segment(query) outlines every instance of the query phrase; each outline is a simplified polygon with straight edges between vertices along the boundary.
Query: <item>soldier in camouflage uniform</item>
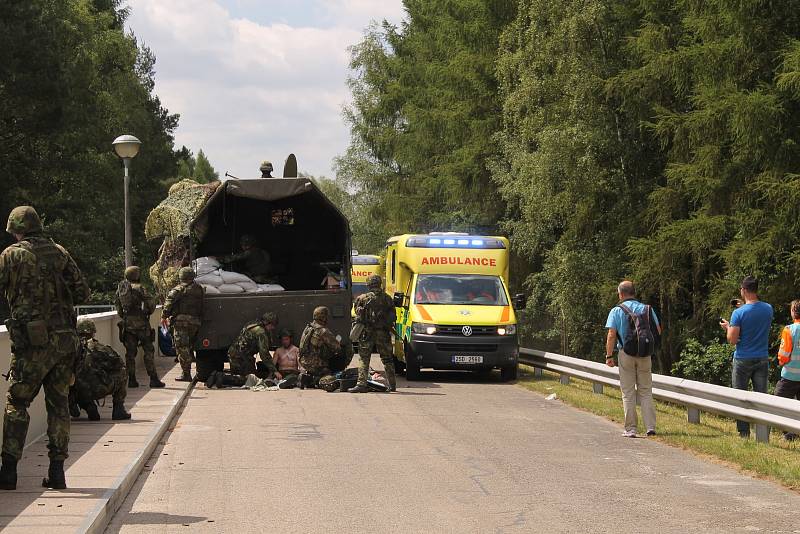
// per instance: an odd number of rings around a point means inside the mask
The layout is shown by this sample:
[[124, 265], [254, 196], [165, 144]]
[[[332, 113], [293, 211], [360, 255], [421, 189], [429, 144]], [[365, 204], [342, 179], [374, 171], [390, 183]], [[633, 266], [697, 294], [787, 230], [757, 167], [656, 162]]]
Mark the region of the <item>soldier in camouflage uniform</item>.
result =
[[93, 338], [97, 328], [90, 319], [83, 318], [78, 321], [77, 330], [80, 340], [80, 345], [75, 365], [75, 384], [70, 391], [70, 411], [73, 417], [79, 417], [81, 409], [86, 410], [89, 420], [99, 420], [100, 416], [95, 401], [111, 395], [113, 399], [112, 420], [126, 420], [132, 418], [123, 405], [127, 394], [127, 381], [128, 377], [124, 359], [112, 347], [105, 345]]
[[241, 252], [230, 255], [220, 258], [220, 262], [227, 265], [234, 265], [230, 268], [247, 276], [257, 283], [268, 283], [270, 280], [271, 259], [269, 253], [258, 246], [258, 242], [255, 236], [248, 234], [244, 234], [240, 239]]
[[261, 173], [261, 178], [273, 178], [271, 174], [273, 171], [273, 166], [271, 162], [267, 161], [263, 161], [259, 169]]
[[267, 312], [260, 319], [245, 326], [229, 349], [228, 354], [230, 362], [231, 375], [227, 375], [221, 372], [213, 372], [205, 384], [209, 387], [236, 386], [243, 386], [249, 374], [256, 374], [257, 370], [255, 356], [257, 352], [260, 356], [267, 375], [265, 378], [272, 377], [277, 370], [270, 353], [270, 348], [277, 345], [274, 338], [279, 319], [274, 312]]
[[175, 347], [182, 370], [182, 375], [175, 380], [192, 382], [191, 369], [191, 364], [193, 360], [193, 349], [202, 320], [204, 291], [201, 285], [194, 282], [195, 272], [189, 267], [185, 267], [179, 270], [180, 285], [170, 291], [163, 306], [162, 319], [167, 321], [171, 328]]
[[44, 486], [56, 489], [66, 488], [63, 464], [68, 455], [70, 428], [68, 397], [78, 343], [74, 305], [86, 301], [91, 292], [76, 264], [65, 249], [44, 236], [40, 218], [32, 207], [22, 206], [13, 209], [8, 219], [7, 230], [18, 242], [5, 249], [0, 256], [0, 289], [9, 303], [11, 318], [6, 321], [11, 340], [12, 358], [3, 426], [2, 466], [0, 470], [0, 489], [12, 490], [16, 488], [17, 476], [16, 467], [24, 446], [29, 424], [28, 407], [43, 387], [48, 418], [47, 434], [50, 463]]
[[326, 306], [316, 307], [313, 313], [313, 321], [305, 327], [301, 337], [300, 346], [300, 362], [304, 370], [300, 378], [301, 388], [310, 387], [316, 387], [322, 377], [332, 374], [331, 360], [344, 352], [341, 342], [341, 336], [335, 336], [327, 327], [330, 312]]
[[116, 293], [115, 304], [117, 313], [121, 319], [120, 324], [120, 341], [124, 344], [126, 351], [126, 366], [128, 373], [128, 388], [135, 388], [139, 386], [136, 376], [136, 357], [139, 345], [143, 350], [143, 359], [146, 370], [150, 378], [150, 388], [162, 388], [166, 385], [158, 378], [155, 366], [153, 341], [154, 331], [150, 325], [150, 317], [155, 310], [156, 304], [154, 299], [140, 282], [140, 269], [136, 266], [131, 266], [125, 269], [124, 280], [120, 282]]
[[391, 336], [396, 320], [396, 311], [393, 301], [382, 289], [382, 278], [376, 274], [367, 278], [368, 291], [356, 298], [354, 305], [356, 316], [356, 322], [363, 324], [364, 329], [359, 342], [359, 353], [360, 359], [358, 381], [356, 386], [347, 390], [352, 393], [361, 393], [370, 391], [367, 384], [371, 354], [373, 349], [378, 352], [382, 361], [389, 386], [389, 391], [396, 391], [396, 380]]

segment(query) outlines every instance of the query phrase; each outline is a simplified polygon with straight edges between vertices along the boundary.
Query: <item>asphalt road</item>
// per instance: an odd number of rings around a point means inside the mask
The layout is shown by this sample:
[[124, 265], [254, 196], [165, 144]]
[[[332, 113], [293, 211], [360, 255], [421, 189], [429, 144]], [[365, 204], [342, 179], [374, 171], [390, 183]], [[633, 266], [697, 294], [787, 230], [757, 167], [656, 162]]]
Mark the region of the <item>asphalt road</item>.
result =
[[757, 480], [651, 440], [621, 438], [621, 427], [512, 385], [442, 372], [430, 382], [404, 382], [396, 394], [330, 394], [320, 390], [265, 392], [207, 389], [198, 384], [165, 444], [158, 451], [108, 528], [108, 532], [215, 532], [650, 532], [800, 532], [800, 496], [769, 482]]

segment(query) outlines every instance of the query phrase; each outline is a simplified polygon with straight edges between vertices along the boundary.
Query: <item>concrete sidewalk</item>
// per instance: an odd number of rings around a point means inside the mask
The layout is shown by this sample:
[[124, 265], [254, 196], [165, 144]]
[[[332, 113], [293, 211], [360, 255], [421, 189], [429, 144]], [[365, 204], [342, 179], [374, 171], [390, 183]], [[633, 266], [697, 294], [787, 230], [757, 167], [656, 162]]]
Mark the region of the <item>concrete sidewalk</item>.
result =
[[47, 475], [48, 462], [45, 437], [27, 447], [18, 467], [19, 475], [17, 490], [0, 492], [0, 531], [11, 533], [65, 533], [102, 531], [108, 518], [117, 508], [179, 409], [189, 384], [173, 380], [179, 373], [179, 367], [171, 358], [159, 357], [156, 361], [164, 382], [168, 385], [163, 389], [149, 389], [144, 371], [140, 370], [139, 382], [142, 386], [128, 391], [126, 406], [133, 416], [131, 421], [111, 421], [111, 399], [107, 398], [106, 405], [100, 409], [101, 421], [89, 422], [83, 411], [81, 419], [71, 421], [70, 458], [66, 462], [66, 478], [69, 489], [60, 491], [48, 490], [41, 487], [42, 478]]

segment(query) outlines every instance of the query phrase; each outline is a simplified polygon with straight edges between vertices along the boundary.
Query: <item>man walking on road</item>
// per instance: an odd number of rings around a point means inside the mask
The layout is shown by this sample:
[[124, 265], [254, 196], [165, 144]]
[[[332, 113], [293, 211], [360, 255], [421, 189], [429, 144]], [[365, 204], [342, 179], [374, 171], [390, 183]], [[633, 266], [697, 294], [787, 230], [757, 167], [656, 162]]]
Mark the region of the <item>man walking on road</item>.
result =
[[90, 291], [81, 272], [67, 251], [44, 235], [41, 221], [36, 211], [30, 205], [13, 209], [8, 220], [7, 231], [18, 241], [0, 253], [0, 289], [9, 303], [12, 318], [6, 321], [11, 341], [12, 356], [7, 399], [3, 424], [2, 466], [0, 470], [0, 489], [14, 490], [17, 483], [17, 463], [22, 455], [30, 421], [28, 407], [43, 387], [48, 420], [47, 431], [50, 463], [47, 476], [42, 486], [57, 489], [66, 488], [63, 464], [68, 455], [68, 445], [70, 436], [69, 391], [78, 344], [74, 306], [89, 299]]
[[637, 395], [641, 405], [642, 414], [648, 437], [656, 434], [656, 413], [652, 395], [652, 357], [655, 345], [656, 333], [660, 335], [662, 329], [653, 308], [636, 300], [634, 284], [629, 281], [622, 281], [618, 287], [618, 295], [620, 303], [611, 310], [607, 319], [606, 364], [611, 367], [615, 366], [614, 349], [618, 350], [619, 379], [623, 402], [625, 431], [623, 436], [635, 438], [637, 434], [638, 418], [636, 409]]
[[[740, 292], [744, 304], [734, 310], [730, 322], [723, 320], [719, 323], [725, 332], [728, 343], [737, 346], [734, 355], [732, 373], [732, 386], [737, 389], [747, 390], [752, 381], [753, 391], [767, 393], [769, 361], [769, 332], [773, 317], [773, 310], [770, 304], [760, 301], [758, 295], [758, 280], [751, 276], [747, 276], [741, 281]], [[736, 420], [737, 427], [740, 437], [747, 439], [750, 435], [750, 422]]]

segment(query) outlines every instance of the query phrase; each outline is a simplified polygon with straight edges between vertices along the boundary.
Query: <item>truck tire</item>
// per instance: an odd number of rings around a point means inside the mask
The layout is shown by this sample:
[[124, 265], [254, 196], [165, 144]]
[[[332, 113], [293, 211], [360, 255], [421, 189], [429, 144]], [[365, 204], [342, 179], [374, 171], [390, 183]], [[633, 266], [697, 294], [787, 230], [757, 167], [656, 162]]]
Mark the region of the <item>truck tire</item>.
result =
[[517, 380], [518, 376], [518, 365], [514, 364], [513, 366], [509, 366], [501, 368], [501, 382], [508, 382], [512, 381]]
[[212, 371], [220, 371], [224, 370], [224, 365], [226, 354], [225, 350], [200, 350], [196, 351], [196, 376], [199, 381], [205, 381]]
[[404, 342], [404, 351], [406, 363], [405, 368], [406, 379], [409, 381], [416, 381], [421, 380], [421, 373], [419, 364], [409, 345]]

